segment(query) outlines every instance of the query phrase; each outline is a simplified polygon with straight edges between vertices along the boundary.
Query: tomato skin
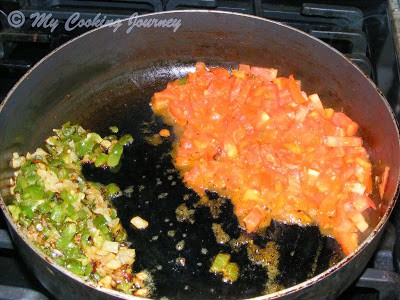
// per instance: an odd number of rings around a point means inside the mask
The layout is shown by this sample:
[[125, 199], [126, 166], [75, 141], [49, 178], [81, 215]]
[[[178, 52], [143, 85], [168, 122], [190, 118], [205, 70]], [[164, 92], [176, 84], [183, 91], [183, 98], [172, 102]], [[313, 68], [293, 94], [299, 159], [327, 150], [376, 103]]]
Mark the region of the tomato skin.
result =
[[[196, 72], [188, 75], [184, 85], [178, 80], [168, 84], [165, 90], [154, 95], [152, 105], [155, 112], [175, 122], [175, 133], [179, 132], [174, 159], [175, 166], [182, 172], [184, 182], [202, 197], [208, 189], [231, 199], [239, 222], [249, 233], [266, 225], [271, 218], [285, 223], [302, 225], [317, 224], [322, 233], [336, 238], [346, 255], [358, 247], [358, 233], [366, 230], [369, 226], [362, 213], [370, 209], [376, 209], [375, 199], [369, 198], [372, 191], [372, 168], [361, 137], [357, 136], [358, 124], [345, 114], [325, 107], [317, 94], [308, 95], [300, 89], [300, 82], [293, 77], [277, 77], [277, 69], [239, 65], [239, 69], [230, 71], [222, 68], [207, 69], [204, 63], [196, 63]], [[389, 170], [385, 169], [378, 188], [382, 197], [387, 183]]]

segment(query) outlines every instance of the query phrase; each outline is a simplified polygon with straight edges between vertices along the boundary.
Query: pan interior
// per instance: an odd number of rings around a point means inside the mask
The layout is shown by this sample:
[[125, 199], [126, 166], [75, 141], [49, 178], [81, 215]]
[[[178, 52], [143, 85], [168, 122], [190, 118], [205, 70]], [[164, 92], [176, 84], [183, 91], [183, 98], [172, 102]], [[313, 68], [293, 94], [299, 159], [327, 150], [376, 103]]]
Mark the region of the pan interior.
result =
[[[32, 70], [12, 93], [0, 114], [0, 173], [2, 199], [8, 204], [9, 197], [6, 183], [13, 172], [8, 165], [13, 152], [25, 153], [43, 145], [45, 138], [52, 134], [51, 129], [60, 127], [66, 121], [81, 124], [84, 128], [104, 134], [109, 134], [108, 126], [115, 125], [120, 128], [119, 134], [131, 133], [135, 139], [134, 144], [126, 150], [119, 172], [84, 169], [88, 179], [103, 182], [115, 182], [123, 188], [132, 187], [133, 191], [113, 201], [122, 222], [137, 253], [136, 272], [144, 268], [154, 273], [157, 297], [180, 298], [244, 298], [264, 294], [267, 272], [259, 266], [250, 266], [243, 250], [232, 254], [232, 260], [239, 263], [242, 277], [232, 285], [222, 283], [219, 277], [207, 272], [216, 253], [230, 251], [229, 246], [217, 244], [210, 228], [213, 222], [219, 223], [232, 238], [236, 238], [239, 231], [229, 203], [224, 205], [219, 219], [214, 220], [206, 207], [195, 209], [194, 224], [177, 222], [175, 208], [184, 202], [191, 209], [198, 199], [191, 191], [185, 188], [172, 166], [169, 153], [172, 141], [168, 139], [156, 148], [143, 139], [164, 127], [160, 119], [153, 119], [149, 103], [152, 93], [164, 88], [168, 81], [184, 76], [194, 65], [195, 61], [204, 61], [208, 66], [236, 67], [239, 62], [252, 65], [276, 67], [283, 76], [293, 74], [304, 82], [304, 91], [320, 94], [327, 105], [343, 111], [359, 122], [374, 166], [373, 176], [382, 175], [382, 166], [389, 164], [392, 169], [387, 188], [387, 194], [376, 214], [368, 216], [372, 220], [370, 234], [381, 216], [391, 209], [398, 184], [399, 157], [393, 153], [399, 153], [398, 134], [393, 117], [375, 87], [345, 59], [316, 40], [284, 26], [269, 21], [224, 13], [173, 12], [168, 15], [182, 17], [182, 24], [191, 24], [174, 33], [157, 29], [135, 30], [135, 38], [130, 38], [121, 30], [115, 33], [110, 29], [103, 28], [86, 35], [58, 50]], [[279, 271], [276, 282], [286, 287], [298, 283], [325, 270], [338, 255], [337, 242], [320, 235], [316, 227], [303, 228], [274, 223], [263, 236], [253, 238], [261, 247], [271, 240], [276, 241], [280, 249]], [[128, 222], [137, 214], [151, 223], [145, 231], [134, 230]], [[176, 244], [184, 239], [185, 245], [182, 251], [176, 250]], [[330, 280], [333, 290], [339, 285], [338, 280]], [[363, 260], [354, 260], [354, 265], [363, 265]], [[173, 238], [168, 235], [170, 230], [176, 230]], [[207, 255], [202, 254], [202, 249], [207, 249]], [[189, 200], [182, 199], [188, 193]]]
[[[54, 116], [68, 119], [58, 120], [56, 127], [68, 120], [82, 124], [85, 128], [105, 135], [110, 134], [109, 126], [116, 125], [120, 130], [118, 135], [133, 134], [134, 143], [126, 149], [120, 165], [116, 170], [105, 170], [87, 166], [83, 170], [88, 180], [104, 183], [116, 183], [125, 191], [123, 196], [116, 198], [113, 203], [117, 210], [122, 223], [128, 234], [128, 240], [136, 250], [135, 272], [146, 269], [153, 275], [155, 288], [153, 296], [157, 298], [182, 299], [198, 298], [207, 299], [227, 299], [248, 298], [263, 295], [267, 289], [287, 287], [300, 283], [324, 271], [340, 258], [340, 250], [335, 240], [321, 236], [317, 227], [307, 227], [291, 226], [274, 222], [263, 234], [250, 236], [259, 247], [265, 247], [268, 242], [273, 241], [278, 245], [279, 255], [278, 272], [272, 271], [265, 267], [250, 262], [244, 245], [235, 252], [229, 244], [218, 244], [212, 229], [212, 223], [220, 224], [232, 241], [238, 238], [241, 233], [231, 204], [227, 200], [221, 207], [221, 212], [217, 218], [213, 217], [208, 207], [196, 207], [199, 197], [185, 186], [173, 165], [170, 153], [174, 137], [172, 136], [156, 146], [147, 139], [167, 127], [160, 118], [154, 116], [149, 103], [154, 92], [163, 89], [168, 81], [184, 76], [194, 63], [184, 64], [173, 64], [173, 68], [160, 65], [129, 74], [118, 76], [89, 91], [76, 92], [68, 101], [68, 105], [56, 107], [58, 111], [68, 111], [62, 114], [53, 111]], [[219, 253], [228, 253], [232, 255], [231, 260], [238, 263], [241, 276], [234, 284], [222, 283], [222, 277], [209, 272], [213, 259]], [[194, 213], [191, 221], [178, 222], [176, 208], [183, 204]], [[129, 219], [138, 215], [149, 222], [149, 228], [141, 231], [133, 228]], [[210, 198], [216, 202], [217, 196], [210, 193]]]

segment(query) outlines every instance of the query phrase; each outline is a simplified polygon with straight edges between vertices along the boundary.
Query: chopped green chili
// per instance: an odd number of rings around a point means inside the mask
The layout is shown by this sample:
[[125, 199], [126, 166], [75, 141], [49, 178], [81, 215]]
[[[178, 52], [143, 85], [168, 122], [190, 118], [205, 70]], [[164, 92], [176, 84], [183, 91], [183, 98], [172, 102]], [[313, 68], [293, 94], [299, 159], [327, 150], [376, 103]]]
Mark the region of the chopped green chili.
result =
[[[43, 252], [52, 257], [59, 264], [74, 273], [103, 287], [117, 289], [130, 294], [135, 294], [138, 290], [134, 283], [138, 280], [132, 272], [132, 266], [135, 256], [135, 250], [127, 247], [125, 243], [127, 235], [118, 218], [116, 211], [111, 205], [110, 200], [121, 194], [120, 188], [112, 183], [106, 186], [96, 183], [86, 181], [82, 173], [83, 163], [92, 163], [98, 167], [116, 167], [120, 162], [123, 152], [123, 146], [131, 144], [133, 140], [132, 135], [124, 135], [119, 140], [113, 135], [103, 138], [96, 133], [89, 132], [78, 125], [72, 125], [68, 122], [59, 129], [54, 130], [55, 134], [46, 140], [46, 151], [39, 148], [32, 154], [28, 153], [23, 158], [14, 152], [13, 165], [20, 166], [16, 173], [11, 190], [15, 200], [7, 207], [19, 227]], [[111, 275], [120, 284], [111, 285], [109, 279]], [[119, 128], [109, 127], [113, 133], [117, 133]], [[113, 248], [106, 248], [110, 241]]]
[[221, 279], [225, 282], [227, 282], [231, 283], [237, 280], [239, 276], [239, 268], [237, 264], [233, 262], [229, 262], [231, 257], [229, 254], [219, 253], [215, 258], [210, 269], [210, 272], [215, 273], [222, 274], [223, 278]]

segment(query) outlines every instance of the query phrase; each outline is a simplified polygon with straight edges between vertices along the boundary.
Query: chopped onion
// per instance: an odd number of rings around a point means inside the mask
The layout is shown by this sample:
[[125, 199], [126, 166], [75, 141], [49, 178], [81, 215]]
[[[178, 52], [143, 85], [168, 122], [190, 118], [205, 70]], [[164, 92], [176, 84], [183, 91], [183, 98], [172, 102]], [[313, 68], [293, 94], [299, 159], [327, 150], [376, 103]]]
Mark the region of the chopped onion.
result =
[[148, 227], [148, 222], [140, 217], [138, 216], [134, 217], [130, 220], [130, 223], [138, 229], [144, 229]]
[[106, 265], [106, 267], [110, 269], [115, 270], [120, 268], [122, 264], [121, 263], [119, 260], [113, 260], [109, 261]]
[[116, 256], [117, 259], [123, 264], [133, 264], [135, 257], [135, 250], [133, 249], [120, 249]]
[[103, 250], [114, 253], [118, 253], [119, 245], [119, 243], [118, 242], [104, 241], [102, 246], [102, 250]]

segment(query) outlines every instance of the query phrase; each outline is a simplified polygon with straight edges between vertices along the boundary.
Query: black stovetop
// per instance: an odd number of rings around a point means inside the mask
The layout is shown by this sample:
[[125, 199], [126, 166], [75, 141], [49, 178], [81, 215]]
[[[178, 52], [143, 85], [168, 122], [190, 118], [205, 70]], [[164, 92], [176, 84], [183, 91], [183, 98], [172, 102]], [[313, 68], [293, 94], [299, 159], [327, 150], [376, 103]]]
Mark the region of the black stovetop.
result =
[[[83, 18], [92, 18], [99, 13], [113, 19], [127, 17], [135, 13], [145, 13], [165, 10], [203, 8], [246, 13], [277, 20], [305, 31], [323, 40], [345, 54], [376, 82], [388, 100], [400, 121], [400, 83], [395, 51], [388, 19], [386, 1], [367, 0], [337, 1], [321, 0], [306, 4], [295, 0], [280, 1], [256, 0], [245, 1], [235, 0], [203, 0], [197, 1], [177, 0], [103, 1], [69, 0], [0, 0], [0, 100], [4, 99], [7, 93], [23, 74], [42, 57], [68, 40], [86, 30], [64, 31], [62, 25], [52, 32], [44, 28], [32, 28], [32, 24], [28, 22], [19, 28], [14, 28], [8, 23], [7, 16], [11, 11], [20, 10], [26, 17], [35, 12], [49, 12], [62, 23], [75, 12], [80, 12]], [[391, 299], [400, 298], [400, 280], [399, 269], [400, 245], [395, 246], [396, 237], [400, 235], [400, 210], [398, 205], [391, 219], [379, 249], [360, 278], [339, 299]], [[1, 248], [6, 242], [1, 240], [0, 233], [0, 299], [40, 299], [40, 297], [53, 298], [27, 269], [15, 250]], [[3, 217], [0, 212], [0, 229], [6, 229]], [[40, 292], [39, 296], [30, 290], [23, 290], [27, 288]], [[25, 288], [17, 290], [11, 287]]]

